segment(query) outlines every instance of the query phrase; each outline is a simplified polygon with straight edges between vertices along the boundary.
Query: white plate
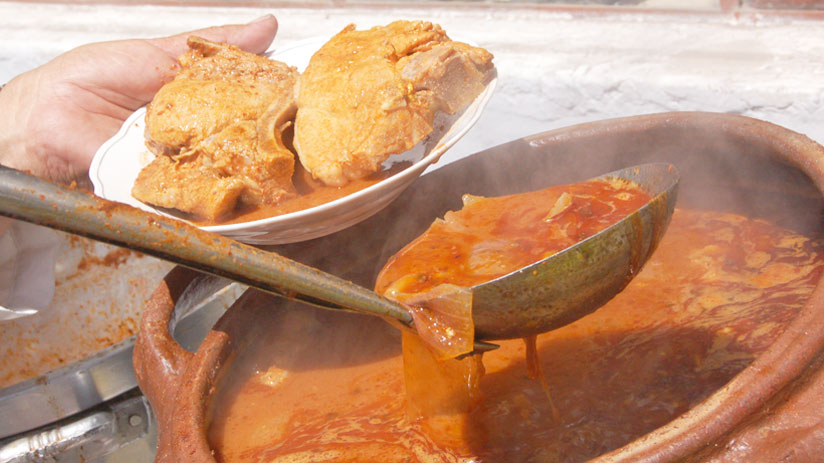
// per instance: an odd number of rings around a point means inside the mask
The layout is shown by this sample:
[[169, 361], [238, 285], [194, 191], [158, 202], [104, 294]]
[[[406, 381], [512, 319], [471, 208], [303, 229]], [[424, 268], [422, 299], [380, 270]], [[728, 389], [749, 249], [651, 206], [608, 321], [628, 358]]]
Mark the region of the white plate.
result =
[[[241, 223], [199, 227], [205, 230], [221, 234], [250, 244], [283, 244], [308, 240], [329, 234], [358, 223], [377, 212], [391, 202], [475, 124], [492, 95], [498, 78], [494, 76], [487, 87], [460, 116], [456, 118], [438, 140], [430, 139], [409, 152], [392, 156], [388, 162], [413, 159], [417, 161], [413, 165], [382, 181], [359, 191], [325, 204], [304, 210], [264, 219]], [[95, 194], [106, 199], [128, 204], [147, 211], [182, 220], [135, 199], [131, 194], [133, 184], [140, 170], [154, 158], [144, 145], [144, 124], [145, 108], [141, 108], [126, 120], [117, 134], [101, 146], [92, 161], [89, 174], [94, 186]], [[297, 67], [300, 72], [305, 68], [314, 52], [327, 41], [330, 37], [316, 37], [293, 43], [267, 54], [272, 58]]]

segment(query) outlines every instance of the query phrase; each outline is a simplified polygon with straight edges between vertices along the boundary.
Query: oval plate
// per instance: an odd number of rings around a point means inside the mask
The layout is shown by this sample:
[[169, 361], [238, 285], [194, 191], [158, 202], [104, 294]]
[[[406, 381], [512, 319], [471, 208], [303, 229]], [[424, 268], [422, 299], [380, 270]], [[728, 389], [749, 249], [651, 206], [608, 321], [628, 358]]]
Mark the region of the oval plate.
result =
[[[392, 201], [433, 163], [466, 134], [477, 121], [492, 95], [498, 78], [494, 75], [483, 92], [439, 134], [433, 134], [408, 152], [391, 156], [387, 163], [391, 164], [399, 161], [414, 162], [411, 166], [384, 180], [354, 193], [322, 205], [300, 211], [248, 222], [200, 227], [205, 230], [217, 233], [249, 244], [270, 245], [297, 242], [324, 236], [355, 224], [373, 215]], [[92, 161], [89, 174], [94, 187], [94, 193], [103, 198], [131, 205], [144, 210], [180, 220], [185, 220], [139, 201], [131, 195], [131, 190], [139, 171], [153, 159], [154, 155], [144, 145], [145, 107], [135, 112], [126, 120], [117, 134], [101, 146]], [[325, 36], [302, 40], [267, 53], [267, 56], [304, 70], [311, 57], [331, 36]]]

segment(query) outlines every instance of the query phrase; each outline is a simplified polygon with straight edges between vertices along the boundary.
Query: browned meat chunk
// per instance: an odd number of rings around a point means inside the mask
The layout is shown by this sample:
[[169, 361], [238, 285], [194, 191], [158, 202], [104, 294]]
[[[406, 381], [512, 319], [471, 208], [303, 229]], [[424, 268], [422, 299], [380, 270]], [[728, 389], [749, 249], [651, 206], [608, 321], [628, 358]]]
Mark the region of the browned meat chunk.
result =
[[294, 154], [285, 147], [282, 141], [282, 131], [291, 124], [296, 109], [294, 91], [298, 75], [295, 69], [276, 61], [249, 53], [232, 46], [213, 43], [193, 36], [188, 42], [191, 50], [180, 58], [181, 70], [174, 79], [160, 90], [147, 109], [146, 128], [147, 146], [158, 156], [139, 175], [131, 192], [138, 200], [157, 206], [180, 210], [208, 220], [217, 220], [232, 212], [239, 203], [249, 205], [273, 204], [296, 194], [291, 180], [294, 169]]
[[390, 155], [405, 152], [413, 147], [433, 131], [433, 121], [437, 111], [453, 114], [463, 110], [483, 89], [493, 70], [492, 55], [484, 49], [450, 40], [440, 26], [418, 21], [397, 21], [387, 25], [359, 32], [350, 24], [314, 54], [300, 79], [294, 144], [302, 164], [315, 177], [330, 185], [341, 185], [379, 170], [381, 165]]

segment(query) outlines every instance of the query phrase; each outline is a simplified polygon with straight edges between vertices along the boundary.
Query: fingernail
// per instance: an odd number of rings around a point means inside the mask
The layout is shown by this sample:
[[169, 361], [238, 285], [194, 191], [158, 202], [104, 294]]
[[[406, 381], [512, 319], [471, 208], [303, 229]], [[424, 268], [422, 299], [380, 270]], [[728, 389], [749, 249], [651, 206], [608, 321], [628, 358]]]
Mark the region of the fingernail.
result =
[[263, 22], [272, 18], [274, 16], [271, 14], [266, 14], [250, 22], [249, 24], [254, 24], [258, 23]]

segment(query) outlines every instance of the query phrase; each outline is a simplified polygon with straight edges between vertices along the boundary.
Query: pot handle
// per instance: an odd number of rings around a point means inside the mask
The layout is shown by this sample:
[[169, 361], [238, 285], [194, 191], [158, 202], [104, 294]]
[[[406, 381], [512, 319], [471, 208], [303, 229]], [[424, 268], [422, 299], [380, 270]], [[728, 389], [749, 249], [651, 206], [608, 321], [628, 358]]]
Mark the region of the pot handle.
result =
[[[176, 316], [176, 310], [188, 304], [182, 303], [185, 294], [191, 294], [187, 291], [204, 285], [195, 280], [219, 281], [215, 278], [178, 265], [167, 274], [145, 304], [138, 335], [134, 346], [133, 363], [138, 385], [149, 401], [157, 420], [159, 440], [168, 435], [175, 408], [175, 393], [181, 381], [181, 377], [194, 355], [182, 347], [173, 337], [171, 333]], [[158, 441], [158, 450], [170, 447]], [[164, 461], [161, 455], [157, 455], [157, 461]]]

